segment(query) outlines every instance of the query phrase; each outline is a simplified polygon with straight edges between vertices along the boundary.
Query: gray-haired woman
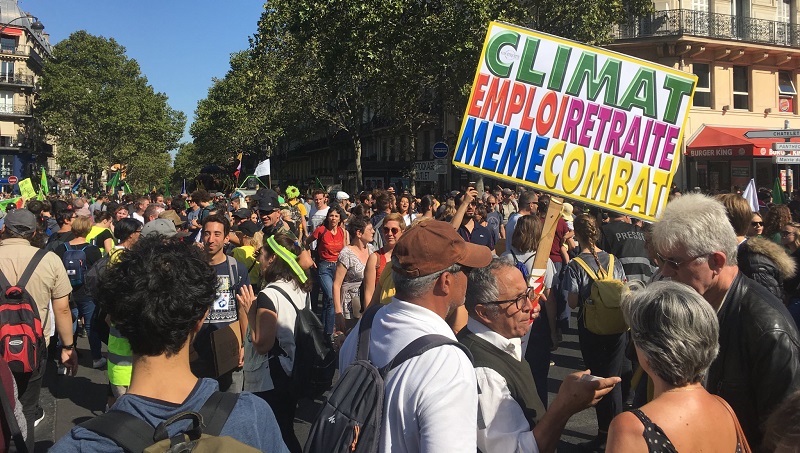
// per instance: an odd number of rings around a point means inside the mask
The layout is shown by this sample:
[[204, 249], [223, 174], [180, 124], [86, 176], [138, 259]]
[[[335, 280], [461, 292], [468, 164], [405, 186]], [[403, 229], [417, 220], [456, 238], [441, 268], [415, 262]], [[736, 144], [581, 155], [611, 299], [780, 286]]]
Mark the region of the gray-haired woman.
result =
[[669, 281], [651, 283], [647, 288], [631, 292], [623, 302], [622, 310], [629, 325], [639, 362], [654, 383], [654, 399], [639, 409], [619, 414], [611, 423], [606, 452], [742, 451], [747, 441], [737, 435], [738, 422], [731, 409], [724, 400], [707, 392], [701, 382], [718, 352], [719, 327], [716, 314], [709, 304], [693, 289], [683, 284]]

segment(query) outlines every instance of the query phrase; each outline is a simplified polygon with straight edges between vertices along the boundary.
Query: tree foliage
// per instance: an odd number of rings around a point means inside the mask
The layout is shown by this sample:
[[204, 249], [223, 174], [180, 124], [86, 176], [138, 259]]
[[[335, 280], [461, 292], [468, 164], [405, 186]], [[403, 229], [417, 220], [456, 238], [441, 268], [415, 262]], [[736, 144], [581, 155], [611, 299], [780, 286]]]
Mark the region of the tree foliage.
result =
[[[206, 100], [200, 102], [192, 130], [199, 156], [211, 162], [228, 145], [227, 160], [238, 151], [245, 151], [286, 136], [300, 137], [313, 131], [347, 132], [355, 152], [358, 181], [362, 179], [360, 162], [361, 138], [375, 121], [394, 125], [395, 134], [414, 137], [420, 127], [438, 121], [442, 110], [461, 114], [464, 109], [489, 21], [500, 20], [595, 45], [610, 42], [612, 26], [628, 17], [649, 11], [652, 7], [650, 0], [569, 1], [555, 0], [362, 0], [343, 2], [324, 0], [271, 0], [263, 12], [249, 50], [231, 58], [231, 70], [224, 79], [216, 81]], [[413, 138], [406, 152], [407, 159], [414, 159]]]
[[88, 173], [97, 180], [101, 171], [116, 163], [126, 164], [131, 184], [145, 187], [159, 183], [169, 165], [169, 150], [175, 148], [185, 126], [185, 114], [169, 107], [166, 94], [155, 92], [141, 73], [138, 63], [125, 55], [125, 49], [114, 40], [91, 35], [85, 31], [77, 31], [53, 47], [53, 57], [44, 68], [36, 111], [47, 133], [56, 138], [59, 145], [58, 159], [60, 164], [77, 172]]

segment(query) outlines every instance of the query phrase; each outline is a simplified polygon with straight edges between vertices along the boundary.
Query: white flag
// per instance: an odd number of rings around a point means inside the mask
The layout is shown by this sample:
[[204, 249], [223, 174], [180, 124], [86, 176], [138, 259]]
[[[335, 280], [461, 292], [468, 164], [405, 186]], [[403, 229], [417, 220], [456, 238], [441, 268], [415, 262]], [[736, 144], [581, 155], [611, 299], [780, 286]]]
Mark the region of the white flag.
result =
[[742, 195], [748, 202], [750, 206], [752, 212], [759, 212], [759, 205], [757, 195], [757, 190], [756, 185], [754, 179], [751, 179], [744, 191]]
[[255, 176], [259, 177], [263, 176], [270, 175], [270, 161], [271, 160], [267, 159], [258, 164], [254, 172]]

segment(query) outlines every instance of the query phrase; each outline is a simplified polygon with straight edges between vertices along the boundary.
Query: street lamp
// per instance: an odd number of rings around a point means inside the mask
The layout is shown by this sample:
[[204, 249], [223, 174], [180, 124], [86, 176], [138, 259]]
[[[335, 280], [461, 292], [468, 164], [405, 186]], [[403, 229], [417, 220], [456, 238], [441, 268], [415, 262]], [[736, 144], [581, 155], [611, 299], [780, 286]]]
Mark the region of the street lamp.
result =
[[33, 18], [34, 22], [30, 24], [30, 29], [37, 33], [41, 33], [45, 28], [43, 24], [39, 21], [38, 17], [34, 16], [23, 15], [13, 19], [4, 24], [0, 30], [0, 34], [12, 23], [20, 19], [29, 18]]

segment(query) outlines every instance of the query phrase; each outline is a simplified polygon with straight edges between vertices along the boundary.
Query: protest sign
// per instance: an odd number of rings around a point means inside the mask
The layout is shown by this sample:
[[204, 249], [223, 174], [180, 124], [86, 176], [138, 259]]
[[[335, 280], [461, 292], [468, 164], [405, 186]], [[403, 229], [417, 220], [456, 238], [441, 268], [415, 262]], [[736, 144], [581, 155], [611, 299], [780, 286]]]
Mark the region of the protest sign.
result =
[[666, 203], [670, 187], [679, 162], [679, 150], [697, 79], [694, 75], [628, 56], [503, 23], [491, 22], [489, 27], [452, 163], [462, 169], [534, 188], [647, 220], [654, 220]]
[[18, 182], [19, 187], [21, 196], [27, 200], [36, 198], [37, 194], [29, 177]]

